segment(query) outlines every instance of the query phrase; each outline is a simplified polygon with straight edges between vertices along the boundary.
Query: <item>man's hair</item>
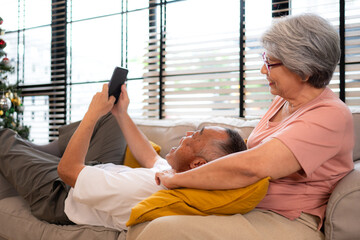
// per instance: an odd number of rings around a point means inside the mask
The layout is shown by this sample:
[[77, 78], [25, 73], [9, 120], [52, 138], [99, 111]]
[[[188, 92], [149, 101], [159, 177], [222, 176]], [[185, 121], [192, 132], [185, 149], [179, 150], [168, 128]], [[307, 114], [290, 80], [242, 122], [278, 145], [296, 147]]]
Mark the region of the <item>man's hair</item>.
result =
[[245, 143], [243, 139], [238, 132], [238, 131], [228, 128], [225, 128], [228, 136], [228, 141], [222, 143], [218, 146], [224, 151], [225, 155], [226, 155], [242, 151], [247, 149], [246, 143]]
[[202, 150], [198, 155], [205, 159], [208, 162], [227, 155], [230, 154], [242, 151], [247, 149], [247, 147], [243, 139], [237, 131], [229, 128], [225, 128], [225, 130], [229, 138], [225, 141], [216, 139], [212, 139], [206, 147], [202, 149]]

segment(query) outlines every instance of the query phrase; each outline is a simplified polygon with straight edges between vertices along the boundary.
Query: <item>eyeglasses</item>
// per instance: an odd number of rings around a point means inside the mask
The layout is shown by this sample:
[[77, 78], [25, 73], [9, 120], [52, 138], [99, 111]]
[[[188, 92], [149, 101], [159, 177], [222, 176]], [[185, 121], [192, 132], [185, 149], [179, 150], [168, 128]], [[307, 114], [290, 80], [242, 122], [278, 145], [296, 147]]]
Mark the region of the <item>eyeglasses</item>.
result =
[[263, 61], [266, 67], [268, 72], [270, 73], [270, 68], [276, 66], [280, 66], [284, 64], [280, 62], [279, 63], [275, 63], [271, 64], [269, 63], [267, 57], [266, 58], [266, 54], [264, 51], [262, 54]]

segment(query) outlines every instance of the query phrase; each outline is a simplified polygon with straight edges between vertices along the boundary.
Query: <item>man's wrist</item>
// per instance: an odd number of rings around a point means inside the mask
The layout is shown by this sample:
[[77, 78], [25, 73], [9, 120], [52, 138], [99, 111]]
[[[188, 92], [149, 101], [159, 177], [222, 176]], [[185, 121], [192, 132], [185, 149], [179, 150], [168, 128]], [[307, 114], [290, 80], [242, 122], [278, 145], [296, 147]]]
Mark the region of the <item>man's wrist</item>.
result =
[[126, 119], [130, 117], [129, 116], [127, 112], [126, 111], [124, 112], [120, 112], [117, 114], [113, 116], [120, 122], [122, 122]]
[[88, 111], [89, 112], [86, 112], [84, 117], [82, 121], [84, 123], [86, 123], [90, 125], [95, 125], [100, 118], [100, 116], [98, 116], [98, 115]]

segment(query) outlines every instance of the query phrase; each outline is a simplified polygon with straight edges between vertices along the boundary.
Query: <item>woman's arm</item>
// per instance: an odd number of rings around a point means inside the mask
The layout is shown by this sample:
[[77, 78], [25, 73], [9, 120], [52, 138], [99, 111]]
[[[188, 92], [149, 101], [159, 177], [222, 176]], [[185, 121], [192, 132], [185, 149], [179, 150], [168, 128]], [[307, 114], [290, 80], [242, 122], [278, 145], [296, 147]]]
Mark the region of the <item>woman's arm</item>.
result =
[[142, 166], [147, 168], [151, 168], [160, 157], [156, 152], [145, 135], [141, 132], [133, 121], [128, 114], [127, 110], [129, 103], [129, 98], [126, 89], [125, 85], [123, 85], [122, 88], [119, 101], [112, 110], [112, 114], [115, 116], [130, 149], [135, 158]]
[[273, 139], [252, 149], [226, 156], [186, 172], [178, 173], [161, 172], [156, 174], [156, 180], [159, 185], [160, 183], [169, 188], [177, 188], [182, 187], [213, 190], [216, 189], [233, 189], [247, 186], [265, 177], [269, 176], [273, 179], [284, 177], [301, 170], [301, 166], [289, 148], [279, 140]]
[[113, 106], [115, 100], [114, 96], [108, 97], [108, 85], [104, 83], [103, 87], [102, 92], [98, 92], [93, 98], [88, 110], [85, 115], [79, 126], [72, 136], [60, 161], [58, 167], [58, 172], [59, 176], [64, 182], [72, 187], [74, 187], [78, 176], [80, 172], [85, 166], [84, 164], [90, 141], [95, 125], [101, 116], [102, 116], [109, 112]]

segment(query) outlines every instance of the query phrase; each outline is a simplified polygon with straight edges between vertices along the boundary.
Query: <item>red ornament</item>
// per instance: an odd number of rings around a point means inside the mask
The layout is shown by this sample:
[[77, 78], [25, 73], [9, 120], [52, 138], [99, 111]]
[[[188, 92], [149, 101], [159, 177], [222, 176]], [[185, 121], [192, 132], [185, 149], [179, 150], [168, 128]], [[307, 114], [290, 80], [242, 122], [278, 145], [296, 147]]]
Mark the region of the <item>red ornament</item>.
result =
[[6, 47], [6, 42], [2, 39], [0, 39], [0, 49], [2, 49]]
[[9, 58], [5, 57], [2, 59], [2, 63], [6, 65], [8, 65], [10, 62]]

